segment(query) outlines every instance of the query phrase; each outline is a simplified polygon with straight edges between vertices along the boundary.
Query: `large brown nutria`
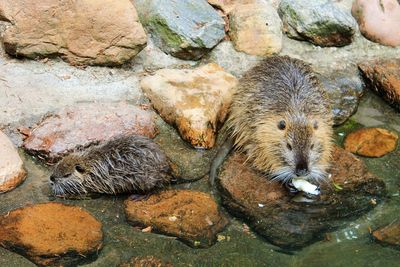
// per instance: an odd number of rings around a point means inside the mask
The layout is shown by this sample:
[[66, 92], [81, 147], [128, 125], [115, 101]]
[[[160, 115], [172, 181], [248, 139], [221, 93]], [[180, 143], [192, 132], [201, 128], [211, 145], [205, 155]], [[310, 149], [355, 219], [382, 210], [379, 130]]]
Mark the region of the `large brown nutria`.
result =
[[167, 158], [159, 146], [150, 139], [143, 136], [134, 135], [132, 136], [124, 136], [116, 138], [104, 143], [87, 149], [82, 151], [73, 153], [65, 157], [56, 165], [52, 175], [50, 177], [50, 182], [54, 195], [59, 196], [74, 195], [78, 195], [90, 193], [103, 193], [107, 194], [128, 193], [147, 193], [154, 189], [162, 187], [172, 179], [171, 172], [171, 168]]
[[302, 61], [284, 56], [274, 56], [265, 59], [249, 71], [241, 78], [232, 102], [226, 128], [232, 139], [234, 147], [239, 151], [245, 153], [248, 162], [256, 169], [268, 175], [272, 180], [276, 180], [286, 184], [296, 177], [303, 177], [307, 180], [318, 183], [328, 176], [326, 172], [329, 165], [332, 148], [332, 118], [330, 104], [319, 81], [309, 66]]

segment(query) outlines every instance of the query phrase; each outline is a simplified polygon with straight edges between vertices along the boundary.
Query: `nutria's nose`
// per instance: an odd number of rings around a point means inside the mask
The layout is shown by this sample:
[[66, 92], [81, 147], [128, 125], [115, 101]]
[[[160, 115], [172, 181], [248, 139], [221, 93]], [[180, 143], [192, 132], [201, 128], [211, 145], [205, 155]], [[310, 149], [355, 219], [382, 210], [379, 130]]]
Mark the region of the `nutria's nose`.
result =
[[55, 182], [55, 177], [54, 176], [50, 176], [50, 180], [51, 182]]
[[308, 175], [309, 171], [308, 167], [306, 162], [302, 162], [302, 161], [296, 164], [295, 174], [298, 176], [304, 176]]

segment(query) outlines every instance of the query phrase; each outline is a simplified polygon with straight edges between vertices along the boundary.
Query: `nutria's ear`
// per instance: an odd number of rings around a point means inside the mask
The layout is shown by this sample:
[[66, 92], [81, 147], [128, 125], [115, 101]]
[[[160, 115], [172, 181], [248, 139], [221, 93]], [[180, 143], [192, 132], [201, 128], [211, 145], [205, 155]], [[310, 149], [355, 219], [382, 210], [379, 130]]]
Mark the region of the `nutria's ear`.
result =
[[278, 127], [280, 130], [284, 130], [286, 127], [286, 122], [283, 120], [282, 120], [278, 122]]
[[85, 172], [84, 168], [77, 164], [76, 166], [75, 164], [75, 170], [79, 172], [80, 173], [84, 173]]

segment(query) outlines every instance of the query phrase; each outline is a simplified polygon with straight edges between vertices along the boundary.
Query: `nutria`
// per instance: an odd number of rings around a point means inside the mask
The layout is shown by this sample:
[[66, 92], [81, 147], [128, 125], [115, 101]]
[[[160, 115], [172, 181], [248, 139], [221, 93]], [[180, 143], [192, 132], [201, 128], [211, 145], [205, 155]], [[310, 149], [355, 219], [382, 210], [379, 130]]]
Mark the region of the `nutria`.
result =
[[56, 165], [52, 175], [50, 177], [50, 182], [55, 196], [78, 195], [90, 193], [98, 193], [113, 194], [130, 192], [135, 193], [147, 193], [154, 189], [160, 188], [170, 181], [171, 177], [171, 168], [167, 158], [159, 146], [150, 139], [143, 136], [134, 135], [118, 137], [99, 145], [91, 147], [85, 150], [69, 154], [65, 157]]
[[[327, 177], [326, 171], [329, 165], [332, 148], [332, 119], [330, 105], [321, 84], [309, 66], [303, 61], [284, 56], [274, 56], [265, 59], [249, 71], [241, 78], [232, 102], [228, 119], [224, 127], [230, 136], [234, 147], [247, 156], [247, 161], [256, 169], [264, 173], [273, 180], [279, 181], [285, 184], [290, 183], [293, 177], [302, 177], [318, 184]], [[216, 174], [216, 169], [221, 162], [218, 154], [210, 173], [211, 184]], [[221, 154], [227, 154], [227, 149], [223, 147]]]

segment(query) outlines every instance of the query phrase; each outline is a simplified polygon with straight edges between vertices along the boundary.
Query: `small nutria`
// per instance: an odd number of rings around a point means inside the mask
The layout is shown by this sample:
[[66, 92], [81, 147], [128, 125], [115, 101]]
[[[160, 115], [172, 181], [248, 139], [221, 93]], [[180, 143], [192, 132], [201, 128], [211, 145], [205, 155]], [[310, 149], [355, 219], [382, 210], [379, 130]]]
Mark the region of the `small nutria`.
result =
[[130, 192], [137, 193], [148, 193], [150, 190], [162, 187], [172, 179], [171, 170], [167, 157], [157, 144], [147, 137], [137, 135], [125, 136], [115, 138], [109, 141], [82, 151], [73, 153], [65, 157], [56, 165], [52, 175], [50, 177], [50, 182], [55, 196], [78, 195], [90, 193], [98, 193], [113, 194]]
[[255, 169], [267, 174], [271, 179], [287, 184], [295, 177], [303, 177], [307, 180], [318, 183], [327, 177], [326, 171], [329, 165], [332, 148], [332, 116], [329, 102], [319, 81], [309, 66], [302, 61], [284, 56], [274, 56], [265, 59], [242, 77], [232, 102], [226, 127], [233, 140], [233, 146], [238, 150], [245, 153], [247, 159]]

